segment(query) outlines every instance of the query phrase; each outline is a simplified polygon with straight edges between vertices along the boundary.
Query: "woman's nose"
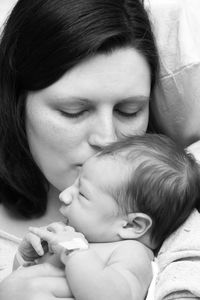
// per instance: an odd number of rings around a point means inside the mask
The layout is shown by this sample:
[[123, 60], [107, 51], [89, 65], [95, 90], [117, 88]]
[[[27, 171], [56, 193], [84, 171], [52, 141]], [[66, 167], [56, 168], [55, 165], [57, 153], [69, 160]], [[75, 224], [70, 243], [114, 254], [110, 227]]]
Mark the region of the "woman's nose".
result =
[[104, 147], [112, 142], [116, 141], [117, 137], [116, 134], [116, 130], [113, 118], [113, 113], [112, 111], [110, 112], [103, 112], [96, 117], [94, 122], [91, 127], [90, 131], [89, 142], [90, 145], [98, 150], [100, 150], [104, 148]]
[[62, 203], [66, 205], [70, 205], [73, 199], [72, 188], [73, 187], [70, 187], [64, 190], [64, 191], [60, 193], [59, 198]]

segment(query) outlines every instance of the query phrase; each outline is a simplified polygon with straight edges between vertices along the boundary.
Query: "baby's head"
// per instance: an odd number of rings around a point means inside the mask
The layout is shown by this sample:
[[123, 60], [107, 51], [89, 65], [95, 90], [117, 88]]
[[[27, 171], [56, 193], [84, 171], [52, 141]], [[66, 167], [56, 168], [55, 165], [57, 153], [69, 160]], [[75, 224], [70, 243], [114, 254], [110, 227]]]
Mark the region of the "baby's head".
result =
[[84, 165], [81, 173], [74, 185], [63, 192], [60, 198], [68, 206], [62, 208], [62, 213], [67, 217], [69, 224], [77, 230], [82, 232], [90, 242], [109, 242], [126, 239], [135, 239], [140, 241], [152, 248], [156, 248], [160, 246], [164, 239], [181, 225], [187, 218], [193, 209], [197, 206], [200, 199], [200, 189], [199, 185], [200, 179], [199, 167], [191, 155], [187, 154], [182, 148], [166, 137], [155, 134], [147, 134], [144, 136], [134, 136], [112, 144], [108, 146], [97, 155], [89, 159]]

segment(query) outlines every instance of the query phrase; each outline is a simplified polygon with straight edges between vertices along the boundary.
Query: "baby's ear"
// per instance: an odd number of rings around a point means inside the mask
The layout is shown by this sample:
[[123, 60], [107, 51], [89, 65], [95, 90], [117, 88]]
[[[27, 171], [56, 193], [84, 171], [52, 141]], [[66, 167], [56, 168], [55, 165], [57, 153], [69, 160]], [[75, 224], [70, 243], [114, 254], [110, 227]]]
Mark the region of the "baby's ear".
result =
[[124, 220], [124, 222], [123, 227], [122, 225], [119, 232], [119, 236], [123, 239], [137, 239], [143, 236], [148, 230], [152, 225], [152, 219], [147, 215], [143, 213], [129, 213], [126, 220]]

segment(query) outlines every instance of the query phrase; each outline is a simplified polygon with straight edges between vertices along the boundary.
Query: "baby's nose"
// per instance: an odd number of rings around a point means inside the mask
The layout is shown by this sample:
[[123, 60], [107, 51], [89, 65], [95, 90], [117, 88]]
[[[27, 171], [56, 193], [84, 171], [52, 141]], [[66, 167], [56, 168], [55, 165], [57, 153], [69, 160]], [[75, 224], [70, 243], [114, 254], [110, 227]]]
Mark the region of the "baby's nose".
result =
[[69, 205], [72, 201], [72, 199], [73, 197], [71, 192], [71, 188], [68, 188], [66, 189], [62, 192], [61, 193], [59, 196], [60, 201], [64, 204], [67, 205]]

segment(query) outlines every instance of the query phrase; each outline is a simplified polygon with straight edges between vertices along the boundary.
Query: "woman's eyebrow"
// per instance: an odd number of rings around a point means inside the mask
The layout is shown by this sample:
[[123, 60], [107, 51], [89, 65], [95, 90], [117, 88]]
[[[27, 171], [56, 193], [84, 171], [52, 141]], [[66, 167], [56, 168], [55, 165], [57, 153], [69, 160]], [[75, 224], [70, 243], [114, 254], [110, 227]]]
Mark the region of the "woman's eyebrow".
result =
[[71, 96], [65, 96], [67, 97], [63, 96], [62, 97], [54, 96], [56, 97], [51, 97], [56, 101], [57, 101], [61, 103], [65, 103], [67, 102], [69, 104], [73, 104], [74, 102], [82, 104], [88, 103], [89, 105], [90, 101], [90, 100], [86, 98], [77, 97]]
[[132, 102], [137, 103], [145, 103], [149, 101], [149, 96], [137, 95], [133, 96], [132, 96], [122, 99], [121, 99], [119, 103], [134, 103]]
[[[77, 96], [71, 96], [67, 95], [69, 96], [60, 96], [51, 97], [52, 100], [57, 102], [61, 104], [66, 104], [72, 105], [76, 103], [77, 104], [84, 105], [88, 105], [93, 104], [93, 100], [95, 99], [90, 100], [89, 98], [84, 98]], [[149, 102], [149, 96], [137, 95], [133, 96], [131, 96], [126, 98], [120, 99], [118, 99], [117, 104], [128, 104], [132, 103], [137, 104], [144, 104], [148, 102]]]

